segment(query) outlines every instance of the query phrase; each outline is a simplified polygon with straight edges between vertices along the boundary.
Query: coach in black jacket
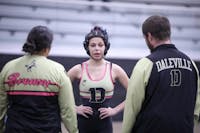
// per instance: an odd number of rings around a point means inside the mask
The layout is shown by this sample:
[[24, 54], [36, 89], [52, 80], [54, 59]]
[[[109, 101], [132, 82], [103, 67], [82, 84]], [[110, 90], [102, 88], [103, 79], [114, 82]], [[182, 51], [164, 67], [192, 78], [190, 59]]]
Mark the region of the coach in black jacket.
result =
[[180, 51], [171, 43], [170, 38], [171, 33], [169, 20], [165, 17], [161, 16], [151, 16], [143, 23], [142, 28], [143, 34], [148, 47], [151, 51], [151, 54], [148, 56], [139, 60], [135, 67], [131, 76], [127, 94], [124, 114], [123, 127], [123, 133], [193, 133], [194, 121], [199, 119], [200, 107], [200, 88], [199, 73], [197, 68], [194, 62], [186, 55]]

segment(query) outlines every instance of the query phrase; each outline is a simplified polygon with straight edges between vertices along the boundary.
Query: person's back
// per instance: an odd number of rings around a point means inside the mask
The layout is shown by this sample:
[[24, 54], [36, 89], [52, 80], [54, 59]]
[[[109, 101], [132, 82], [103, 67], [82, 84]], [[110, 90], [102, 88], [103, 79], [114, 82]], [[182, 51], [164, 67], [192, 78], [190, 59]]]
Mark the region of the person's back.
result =
[[7, 66], [7, 70], [3, 71], [4, 77], [6, 80], [4, 81], [6, 88], [5, 88], [8, 95], [9, 105], [8, 111], [7, 115], [8, 115], [6, 128], [7, 133], [11, 131], [15, 128], [20, 131], [23, 129], [24, 132], [30, 132], [30, 128], [34, 132], [48, 131], [53, 132], [60, 132], [56, 130], [60, 128], [60, 116], [59, 112], [60, 112], [58, 105], [58, 98], [59, 86], [62, 74], [59, 72], [64, 70], [62, 66], [49, 60], [43, 56], [34, 56], [26, 55], [22, 57], [11, 62]]
[[[28, 53], [23, 56], [13, 60], [7, 63], [4, 67], [1, 72], [0, 79], [0, 93], [1, 97], [0, 116], [0, 132], [3, 132], [3, 126], [5, 126], [5, 133], [61, 133], [61, 120], [63, 120], [64, 126], [68, 129], [70, 133], [74, 133], [78, 132], [77, 127], [77, 122], [75, 110], [75, 105], [72, 88], [70, 80], [66, 75], [64, 67], [60, 64], [47, 58], [51, 47], [51, 43], [53, 39], [53, 35], [48, 29], [47, 27], [39, 26], [33, 28], [29, 34], [26, 42], [23, 47], [23, 51]], [[4, 120], [5, 115], [8, 117]]]
[[171, 41], [171, 29], [169, 20], [165, 17], [155, 15], [150, 17], [145, 20], [142, 26], [142, 31], [147, 45], [150, 50], [151, 54], [139, 60], [134, 68], [133, 72], [130, 79], [126, 100], [123, 123], [123, 133], [128, 133], [132, 132], [137, 133], [193, 133], [194, 121], [196, 122], [199, 118], [200, 110], [200, 88], [199, 73], [197, 68], [194, 62], [185, 54], [179, 51]]
[[137, 120], [133, 129], [133, 132], [144, 133], [193, 133], [193, 123], [194, 119], [193, 119], [195, 103], [197, 87], [197, 78], [196, 71], [193, 65], [191, 60], [184, 54], [176, 49], [174, 45], [162, 45], [153, 50], [151, 55], [147, 56], [147, 59], [152, 60], [153, 66], [146, 90], [145, 95], [145, 99], [142, 106], [141, 110], [138, 116], [137, 115]]

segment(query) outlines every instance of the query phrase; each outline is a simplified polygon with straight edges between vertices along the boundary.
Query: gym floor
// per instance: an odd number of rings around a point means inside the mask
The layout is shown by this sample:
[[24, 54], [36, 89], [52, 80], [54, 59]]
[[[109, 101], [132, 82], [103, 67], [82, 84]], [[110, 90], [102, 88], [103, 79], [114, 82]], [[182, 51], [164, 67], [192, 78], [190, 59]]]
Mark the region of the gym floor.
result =
[[[122, 127], [122, 122], [113, 122], [113, 133], [121, 133], [121, 128], [122, 130], [121, 125]], [[200, 122], [196, 127], [195, 125], [194, 132], [195, 133], [200, 133]], [[66, 129], [64, 127], [62, 123], [62, 133], [67, 133]]]

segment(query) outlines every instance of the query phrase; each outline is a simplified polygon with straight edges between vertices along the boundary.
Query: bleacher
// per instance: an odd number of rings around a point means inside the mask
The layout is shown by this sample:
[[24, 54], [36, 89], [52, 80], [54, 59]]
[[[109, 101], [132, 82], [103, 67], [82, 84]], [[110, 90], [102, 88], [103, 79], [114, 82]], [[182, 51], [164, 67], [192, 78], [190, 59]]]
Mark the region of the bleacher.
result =
[[141, 25], [148, 16], [155, 14], [159, 14], [166, 15], [170, 19], [172, 26], [172, 42], [180, 49], [190, 55], [190, 57], [196, 60], [200, 60], [200, 4], [192, 4], [176, 3], [169, 4], [160, 2], [157, 0], [150, 0], [150, 3], [144, 0], [139, 2], [134, 0], [130, 3], [129, 2], [123, 3], [117, 0], [105, 3], [106, 2], [96, 1], [90, 2], [86, 0], [31, 0], [0, 0], [0, 53], [12, 53], [16, 54], [21, 53], [21, 48], [25, 40], [28, 33], [33, 26], [40, 25], [47, 25], [54, 33], [54, 40], [51, 55], [76, 56], [87, 56], [82, 46], [85, 34], [95, 25], [99, 25], [107, 29], [110, 36], [111, 48], [107, 56], [117, 58], [140, 58], [149, 54], [149, 51], [142, 36]]

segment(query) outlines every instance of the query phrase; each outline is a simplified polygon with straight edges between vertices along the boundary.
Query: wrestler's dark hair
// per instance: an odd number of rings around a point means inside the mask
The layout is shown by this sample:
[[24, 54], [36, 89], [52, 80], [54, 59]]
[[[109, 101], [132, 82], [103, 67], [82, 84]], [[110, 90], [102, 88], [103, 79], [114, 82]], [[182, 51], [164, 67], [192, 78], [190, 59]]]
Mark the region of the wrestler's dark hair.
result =
[[51, 44], [53, 40], [53, 34], [51, 30], [45, 26], [35, 26], [37, 27], [33, 27], [29, 33], [27, 37], [26, 41], [23, 46], [22, 51], [33, 54], [35, 52], [39, 52], [44, 49], [47, 48], [51, 48]]
[[94, 37], [101, 37], [103, 39], [105, 46], [104, 56], [105, 54], [106, 56], [108, 49], [109, 51], [110, 45], [110, 43], [109, 43], [107, 31], [98, 26], [96, 26], [92, 29], [91, 30], [85, 37], [85, 39], [83, 43], [85, 49], [88, 55], [90, 55], [88, 47], [90, 39]]
[[152, 33], [150, 34], [159, 40], [162, 40], [169, 39], [171, 35], [171, 31], [170, 24], [169, 20], [166, 17], [162, 16], [155, 15], [153, 16], [152, 16], [145, 20], [142, 26], [142, 31], [145, 36], [147, 36], [149, 32], [150, 33]]

